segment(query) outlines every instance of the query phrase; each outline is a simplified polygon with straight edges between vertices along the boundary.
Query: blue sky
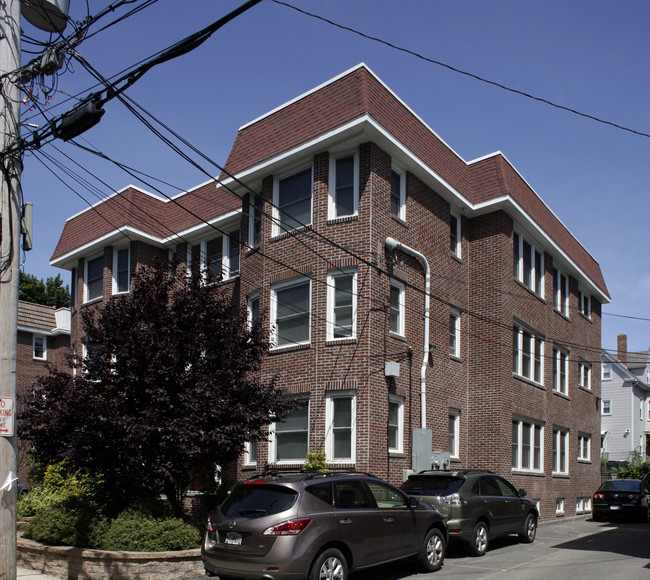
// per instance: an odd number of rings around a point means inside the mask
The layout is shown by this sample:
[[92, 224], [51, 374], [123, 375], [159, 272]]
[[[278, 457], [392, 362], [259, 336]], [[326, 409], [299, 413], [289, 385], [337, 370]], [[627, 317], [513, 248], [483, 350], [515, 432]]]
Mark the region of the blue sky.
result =
[[[270, 0], [265, 0], [218, 31], [197, 50], [153, 69], [126, 92], [129, 96], [222, 166], [240, 126], [363, 61], [452, 148], [467, 161], [500, 150], [601, 265], [613, 302], [604, 307], [602, 347], [615, 350], [617, 333], [627, 333], [629, 351], [650, 348], [650, 322], [636, 319], [650, 318], [650, 257], [645, 238], [650, 210], [650, 139], [590, 120], [476, 80], [302, 14]], [[650, 3], [642, 0], [547, 0], [542, 2], [459, 0], [291, 0], [298, 7], [432, 59], [581, 112], [639, 131], [650, 134], [650, 70], [647, 64], [650, 51]], [[24, 255], [24, 271], [45, 278], [60, 273], [68, 284], [69, 273], [49, 266], [49, 259], [67, 218], [130, 183], [152, 190], [109, 163], [60, 141], [24, 158], [23, 188], [25, 200], [34, 203], [34, 250]], [[79, 44], [78, 52], [107, 78], [116, 74], [225, 15], [244, 0], [160, 0], [147, 9]], [[138, 170], [185, 189], [206, 181], [206, 176], [172, 153], [115, 99], [107, 104], [102, 122], [79, 138], [80, 142]], [[95, 81], [74, 61], [58, 76], [50, 114], [61, 114], [73, 105], [68, 95], [88, 95]], [[59, 160], [89, 181], [81, 166], [105, 183], [93, 182], [97, 189], [91, 192], [53, 168], [71, 187], [66, 186], [42, 165], [54, 167], [46, 155]], [[71, 0], [71, 18], [81, 21], [86, 15], [86, 2]], [[47, 42], [49, 35], [23, 22], [24, 31], [33, 38]], [[108, 5], [108, 0], [89, 0], [92, 15]], [[42, 125], [43, 120], [25, 109], [22, 120]], [[93, 26], [91, 33], [115, 18], [110, 15]], [[161, 185], [167, 195], [178, 191]]]

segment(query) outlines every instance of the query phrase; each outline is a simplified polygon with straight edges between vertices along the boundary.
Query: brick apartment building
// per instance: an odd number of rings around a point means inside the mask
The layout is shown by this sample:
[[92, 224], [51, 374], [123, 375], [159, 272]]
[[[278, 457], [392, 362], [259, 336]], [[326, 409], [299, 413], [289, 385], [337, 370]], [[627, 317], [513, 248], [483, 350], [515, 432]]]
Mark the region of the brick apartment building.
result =
[[[70, 308], [56, 308], [20, 300], [18, 304], [17, 325], [17, 342], [16, 391], [17, 397], [29, 394], [41, 376], [47, 375], [47, 365], [50, 364], [60, 368], [65, 368], [67, 364], [66, 355], [70, 346]], [[18, 468], [19, 482], [27, 484], [29, 481], [29, 474], [24, 461], [26, 449], [19, 445], [19, 463]]]
[[264, 311], [273, 347], [262, 365], [265, 378], [277, 374], [287, 395], [305, 402], [286, 422], [272, 427], [268, 441], [249, 442], [237, 467], [240, 477], [265, 466], [300, 467], [309, 448], [324, 450], [331, 465], [369, 471], [399, 484], [409, 469], [431, 466], [431, 452], [450, 454], [451, 468], [484, 467], [500, 472], [539, 501], [543, 519], [586, 511], [599, 480], [601, 304], [610, 300], [599, 266], [500, 152], [466, 163], [364, 65], [358, 66], [240, 128], [218, 185], [212, 180], [168, 201], [131, 186], [68, 220], [50, 263], [73, 272], [72, 342], [79, 343], [79, 310], [129, 289], [129, 278], [138, 265], [171, 256], [222, 271], [224, 283], [254, 316]]

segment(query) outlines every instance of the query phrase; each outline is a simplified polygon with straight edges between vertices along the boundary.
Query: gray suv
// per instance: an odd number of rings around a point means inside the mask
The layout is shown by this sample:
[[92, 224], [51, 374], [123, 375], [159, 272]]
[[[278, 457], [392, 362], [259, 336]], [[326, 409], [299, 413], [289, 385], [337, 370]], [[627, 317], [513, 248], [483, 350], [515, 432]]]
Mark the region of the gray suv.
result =
[[357, 472], [332, 471], [321, 473], [280, 473], [259, 477], [237, 484], [217, 511], [208, 518], [202, 549], [202, 557], [207, 575], [234, 578], [277, 580], [301, 579], [318, 580], [347, 580], [350, 572], [404, 558], [413, 558], [424, 572], [434, 572], [443, 565], [447, 540], [447, 530], [443, 516], [433, 507], [408, 496], [397, 488], [374, 476]]
[[504, 478], [488, 470], [466, 469], [457, 471], [423, 471], [410, 476], [401, 487], [403, 491], [436, 507], [446, 517], [450, 539], [456, 538], [465, 541], [470, 555], [481, 556], [487, 551], [489, 538], [517, 533], [521, 542], [530, 543], [535, 539], [539, 514], [535, 502], [526, 496], [526, 491], [522, 489], [518, 490]]

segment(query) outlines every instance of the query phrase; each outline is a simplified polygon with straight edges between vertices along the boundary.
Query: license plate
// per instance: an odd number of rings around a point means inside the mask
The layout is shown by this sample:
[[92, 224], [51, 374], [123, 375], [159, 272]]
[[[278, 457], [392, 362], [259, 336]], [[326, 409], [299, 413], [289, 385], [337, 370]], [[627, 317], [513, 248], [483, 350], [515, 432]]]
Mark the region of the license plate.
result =
[[622, 506], [616, 505], [610, 505], [610, 510], [620, 510], [620, 507]]
[[232, 545], [241, 545], [242, 543], [242, 536], [240, 533], [236, 532], [227, 532], [226, 535], [225, 540], [225, 544]]

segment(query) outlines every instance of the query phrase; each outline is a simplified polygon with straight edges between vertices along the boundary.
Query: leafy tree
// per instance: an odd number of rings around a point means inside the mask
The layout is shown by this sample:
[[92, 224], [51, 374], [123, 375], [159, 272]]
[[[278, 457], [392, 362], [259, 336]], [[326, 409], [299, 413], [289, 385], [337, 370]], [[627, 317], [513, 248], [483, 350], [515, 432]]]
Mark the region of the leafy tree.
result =
[[280, 393], [275, 380], [261, 381], [257, 372], [268, 347], [258, 322], [250, 328], [245, 311], [235, 307], [222, 285], [200, 282], [200, 276], [171, 275], [167, 264], [156, 268], [141, 269], [134, 277], [131, 293], [108, 300], [100, 309], [88, 309], [81, 312], [87, 355], [74, 375], [54, 368], [38, 381], [43, 389], [27, 397], [25, 411], [20, 415], [21, 435], [33, 443], [35, 456], [45, 464], [64, 459], [69, 468], [103, 474], [116, 510], [133, 500], [166, 494], [180, 514], [183, 493], [188, 487], [192, 470], [208, 465], [225, 465], [239, 455], [246, 441], [262, 436], [262, 426], [284, 418], [296, 405]]
[[45, 282], [34, 275], [20, 272], [19, 289], [19, 299], [35, 303], [52, 306], [56, 308], [69, 307], [71, 303], [71, 298], [68, 286], [63, 287], [63, 280], [59, 274], [55, 277], [48, 277]]

